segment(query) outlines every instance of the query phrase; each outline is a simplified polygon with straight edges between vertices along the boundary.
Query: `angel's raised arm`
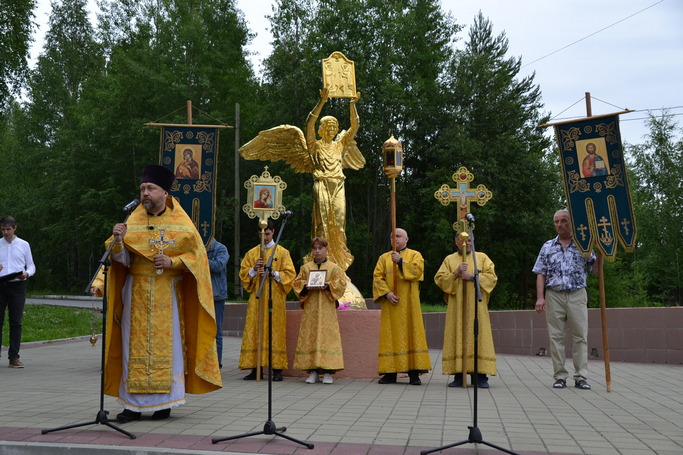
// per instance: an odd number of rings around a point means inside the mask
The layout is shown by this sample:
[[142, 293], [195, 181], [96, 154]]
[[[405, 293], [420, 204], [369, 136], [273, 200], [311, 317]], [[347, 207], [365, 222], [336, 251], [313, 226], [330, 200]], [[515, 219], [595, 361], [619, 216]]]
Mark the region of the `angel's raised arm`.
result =
[[356, 102], [360, 99], [360, 92], [357, 92], [355, 96], [350, 103], [350, 127], [345, 133], [343, 140], [345, 143], [345, 145], [352, 141], [359, 129], [360, 121], [359, 116], [357, 112], [356, 106]]
[[324, 88], [320, 90], [320, 99], [314, 108], [309, 114], [307, 118], [306, 125], [306, 142], [309, 150], [313, 150], [317, 138], [315, 126], [324, 105], [329, 98], [329, 88]]

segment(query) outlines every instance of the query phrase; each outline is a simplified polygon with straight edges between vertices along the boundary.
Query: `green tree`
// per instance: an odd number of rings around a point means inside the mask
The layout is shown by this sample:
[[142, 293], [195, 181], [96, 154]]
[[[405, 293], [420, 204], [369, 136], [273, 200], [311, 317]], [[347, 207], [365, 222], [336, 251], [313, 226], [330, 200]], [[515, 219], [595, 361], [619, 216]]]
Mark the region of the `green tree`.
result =
[[644, 144], [631, 147], [630, 151], [634, 161], [632, 166], [636, 184], [632, 186], [633, 190], [638, 232], [638, 244], [634, 258], [635, 274], [643, 280], [643, 284], [651, 300], [665, 305], [683, 305], [683, 182], [681, 178], [683, 174], [683, 132], [674, 120], [673, 115], [666, 111], [660, 118], [650, 114], [649, 131]]
[[21, 80], [28, 69], [27, 59], [31, 40], [31, 35], [33, 28], [32, 20], [34, 16], [33, 11], [35, 4], [35, 0], [0, 0], [0, 7], [1, 13], [0, 18], [0, 58], [0, 111], [5, 108], [8, 96], [17, 89], [17, 83]]
[[[22, 125], [27, 140], [19, 146], [17, 160], [12, 165], [20, 168], [30, 166], [32, 175], [41, 178], [24, 179], [21, 189], [34, 196], [23, 208], [23, 230], [31, 234], [34, 253], [39, 259], [42, 272], [39, 278], [45, 286], [56, 288], [64, 286], [68, 290], [77, 283], [80, 276], [85, 274], [80, 268], [85, 265], [81, 259], [86, 237], [74, 234], [87, 232], [88, 227], [81, 224], [82, 209], [80, 202], [83, 193], [97, 183], [97, 177], [91, 173], [96, 159], [90, 146], [89, 137], [82, 120], [89, 113], [81, 111], [80, 104], [88, 84], [102, 73], [104, 60], [94, 38], [94, 32], [88, 18], [85, 0], [66, 0], [60, 3], [54, 3], [44, 47], [37, 61], [35, 69], [30, 72], [27, 89], [26, 120]], [[54, 254], [55, 243], [60, 245], [59, 254]], [[36, 192], [50, 197], [35, 197]]]
[[[234, 123], [234, 105], [240, 101], [251, 122], [257, 109], [256, 93], [257, 83], [243, 50], [251, 37], [232, 0], [125, 1], [100, 3], [101, 13], [97, 31], [88, 23], [84, 0], [67, 0], [54, 5], [45, 47], [31, 76], [25, 106], [17, 106], [6, 120], [10, 126], [2, 136], [3, 142], [13, 145], [7, 171], [18, 182], [8, 191], [13, 209], [6, 212], [15, 214], [21, 223], [23, 236], [31, 242], [40, 268], [34, 286], [58, 290], [81, 291], [94, 271], [112, 224], [122, 219], [120, 208], [134, 197], [143, 165], [159, 160], [159, 131], [143, 124], [162, 119], [169, 123], [185, 123], [185, 101], [193, 100], [195, 108], [194, 123]], [[232, 228], [232, 168], [231, 137], [224, 134], [219, 161], [217, 236]]]
[[[356, 140], [367, 161], [363, 170], [346, 172], [347, 202], [347, 240], [355, 261], [347, 273], [366, 296], [370, 294], [372, 271], [378, 256], [389, 248], [390, 219], [388, 180], [381, 170], [380, 151], [383, 143], [392, 133], [403, 142], [406, 150], [406, 168], [410, 168], [410, 161], [429, 143], [443, 115], [440, 105], [444, 93], [441, 80], [446, 63], [452, 55], [451, 44], [460, 28], [441, 12], [438, 1], [420, 0], [407, 1], [338, 0], [334, 1], [311, 1], [300, 7], [296, 2], [282, 1], [271, 20], [275, 38], [273, 54], [265, 62], [266, 80], [276, 117], [267, 127], [287, 122], [302, 127], [308, 112], [318, 101], [318, 92], [322, 86], [321, 60], [338, 50], [355, 62], [357, 87], [362, 97], [357, 105], [362, 123]], [[293, 175], [287, 168], [277, 166], [278, 173], [287, 176], [289, 203], [298, 215], [291, 223], [297, 223], [297, 232], [310, 232], [311, 183], [310, 176]], [[405, 225], [413, 200], [403, 199], [406, 192], [399, 192], [398, 222], [411, 233], [411, 247], [421, 249], [421, 224]], [[324, 108], [323, 115], [335, 115], [343, 126], [348, 125], [348, 100], [331, 100]], [[286, 241], [299, 258], [309, 250], [308, 236]], [[292, 93], [297, 93], [296, 102], [292, 103]]]
[[[191, 100], [195, 109], [194, 123], [212, 124], [223, 123], [235, 125], [235, 104], [240, 103], [243, 120], [240, 128], [252, 131], [259, 105], [256, 99], [258, 85], [244, 48], [252, 39], [243, 18], [236, 8], [234, 0], [182, 0], [159, 2], [148, 0], [142, 2], [124, 1], [106, 2], [99, 27], [110, 56], [107, 75], [98, 98], [107, 97], [110, 101], [99, 108], [103, 130], [120, 132], [106, 148], [129, 149], [118, 157], [117, 168], [127, 169], [129, 178], [117, 180], [130, 192], [143, 164], [158, 161], [158, 129], [142, 126], [145, 122], [187, 123], [185, 101]], [[233, 156], [232, 131], [222, 130], [218, 166], [217, 208], [217, 237], [227, 245], [233, 246], [223, 235], [233, 229], [234, 198], [232, 194]]]
[[[420, 194], [425, 203], [415, 205], [412, 215], [419, 219], [432, 220], [433, 229], [421, 229], [430, 237], [425, 251], [429, 257], [436, 258], [454, 250], [454, 232], [447, 227], [459, 217], [457, 203], [445, 208], [432, 206], [426, 202], [443, 183], [452, 183], [451, 175], [463, 164], [475, 175], [474, 185], [483, 184], [493, 192], [493, 197], [483, 208], [473, 204], [471, 208], [476, 216], [475, 245], [478, 250], [486, 252], [497, 265], [498, 284], [491, 301], [492, 308], [517, 308], [532, 300], [535, 280], [531, 269], [541, 245], [538, 238], [552, 238], [552, 213], [561, 206], [561, 191], [557, 158], [548, 136], [535, 127], [548, 119], [541, 114], [540, 88], [534, 83], [534, 76], [519, 77], [521, 59], [508, 56], [508, 41], [504, 33], [493, 37], [491, 23], [480, 14], [475, 19], [464, 47], [450, 63], [446, 81], [448, 95], [444, 100], [443, 109], [450, 114], [444, 126], [439, 130], [433, 146], [424, 152], [412, 175], [414, 179], [414, 194]], [[439, 268], [437, 263], [431, 265], [430, 276]]]

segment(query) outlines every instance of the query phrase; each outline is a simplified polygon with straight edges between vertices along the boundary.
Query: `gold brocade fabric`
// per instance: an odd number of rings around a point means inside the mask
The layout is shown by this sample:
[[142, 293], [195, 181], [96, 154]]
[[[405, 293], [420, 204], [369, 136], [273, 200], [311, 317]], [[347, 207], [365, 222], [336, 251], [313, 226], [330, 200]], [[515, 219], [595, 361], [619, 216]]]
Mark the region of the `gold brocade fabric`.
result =
[[419, 287], [424, 278], [424, 261], [419, 251], [405, 249], [399, 253], [403, 259], [402, 266], [398, 268], [397, 291], [400, 300], [396, 306], [392, 304], [384, 297], [389, 291], [393, 292], [394, 270], [390, 252], [381, 255], [376, 265], [373, 276], [373, 300], [381, 304], [381, 314], [378, 368], [379, 374], [413, 371], [426, 372], [430, 370], [431, 366], [420, 304]]
[[[134, 261], [147, 263], [143, 265], [133, 264], [130, 268], [130, 274], [134, 275], [131, 302], [130, 353], [127, 382], [129, 393], [169, 393], [171, 389], [173, 359], [172, 355], [173, 337], [172, 317], [173, 311], [172, 280], [180, 277], [180, 271], [166, 270], [161, 276], [157, 276], [156, 270], [145, 260], [135, 256]], [[181, 294], [178, 299], [178, 308], [182, 308]]]
[[[338, 300], [344, 293], [347, 278], [344, 271], [338, 266], [329, 260], [319, 265], [312, 262], [305, 263], [294, 281], [293, 288], [302, 303], [303, 311], [293, 367], [299, 370], [321, 369], [337, 371], [344, 369], [344, 364], [341, 337], [336, 310]], [[325, 284], [330, 288], [325, 290], [304, 290], [310, 270], [327, 270]]]
[[[114, 260], [108, 272], [107, 290], [109, 314], [107, 320], [107, 337], [105, 351], [105, 394], [117, 397], [122, 374], [122, 351], [121, 320], [124, 300], [131, 299], [131, 339], [128, 383], [135, 382], [133, 393], [155, 393], [165, 390], [170, 374], [171, 330], [172, 280], [175, 279], [185, 368], [185, 391], [196, 394], [210, 392], [222, 386], [215, 341], [216, 327], [208, 258], [201, 238], [190, 218], [173, 198], [168, 197], [166, 213], [157, 217], [148, 216], [142, 204], [132, 212], [127, 221], [127, 232], [124, 243], [132, 258], [131, 269]], [[172, 258], [172, 268], [157, 276], [152, 259], [157, 252], [149, 243], [150, 238], [159, 234], [159, 228], [164, 229], [166, 239], [175, 241], [163, 253]], [[133, 275], [132, 296], [122, 296], [122, 290], [128, 275]], [[92, 285], [103, 291], [102, 274]], [[107, 248], [113, 238], [106, 242]]]
[[[446, 257], [434, 278], [435, 282], [444, 293], [448, 303], [444, 336], [444, 342], [442, 354], [442, 373], [448, 375], [461, 373], [463, 365], [462, 349], [463, 298], [462, 279], [454, 277], [454, 272], [462, 262], [462, 254], [456, 253]], [[497, 282], [493, 263], [486, 254], [477, 252], [477, 266], [481, 271], [479, 275], [482, 297], [482, 301], [478, 303], [479, 335], [479, 341], [478, 372], [482, 374], [496, 375], [496, 361], [495, 352], [488, 308], [489, 297]], [[467, 372], [474, 372], [474, 306], [476, 299], [476, 294], [474, 281], [467, 281], [468, 315], [467, 326]], [[467, 258], [470, 274], [474, 271], [472, 255], [468, 253]]]
[[[339, 177], [316, 177], [313, 186], [313, 208], [312, 212], [313, 218], [312, 238], [320, 236], [328, 240], [329, 246], [328, 254], [330, 259], [345, 271], [353, 262], [354, 258], [347, 247], [345, 230], [346, 218], [345, 195], [345, 182], [343, 174]], [[332, 143], [330, 147], [336, 145], [340, 150], [342, 145]], [[313, 260], [310, 254], [305, 260]], [[341, 162], [341, 153], [337, 159]]]
[[[268, 309], [270, 292], [267, 281], [264, 285], [260, 301], [256, 298], [261, 282], [260, 276], [251, 277], [249, 273], [256, 261], [261, 255], [261, 248], [258, 246], [251, 249], [245, 256], [242, 262], [239, 275], [244, 289], [250, 293], [245, 325], [243, 333], [239, 364], [240, 369], [256, 368], [258, 356], [259, 324], [260, 319], [261, 358], [260, 365], [268, 367], [268, 334]], [[286, 339], [286, 297], [292, 286], [292, 282], [296, 273], [289, 251], [279, 245], [272, 263], [272, 271], [279, 271], [280, 281], [271, 280], [272, 290], [273, 320], [272, 343], [273, 369], [288, 369], [288, 361]], [[273, 247], [266, 249], [264, 263], [268, 260], [272, 252]]]

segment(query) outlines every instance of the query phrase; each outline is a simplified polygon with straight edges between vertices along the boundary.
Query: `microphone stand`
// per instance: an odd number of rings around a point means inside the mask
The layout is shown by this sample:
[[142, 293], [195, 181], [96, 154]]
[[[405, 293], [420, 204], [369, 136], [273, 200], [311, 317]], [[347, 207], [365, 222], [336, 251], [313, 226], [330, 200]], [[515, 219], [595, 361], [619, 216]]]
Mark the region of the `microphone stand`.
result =
[[[136, 439], [135, 435], [120, 428], [111, 423], [108, 418], [109, 411], [104, 410], [104, 381], [106, 355], [107, 317], [108, 304], [107, 297], [108, 293], [107, 284], [108, 269], [111, 262], [109, 258], [112, 250], [116, 242], [112, 241], [109, 247], [103, 255], [98, 264], [100, 264], [85, 290], [85, 294], [89, 294], [92, 284], [98, 276], [99, 272], [103, 267], [104, 281], [103, 297], [102, 306], [103, 310], [102, 321], [102, 338], [101, 361], [100, 388], [100, 408], [94, 420], [60, 427], [51, 429], [43, 429], [40, 434], [45, 434], [56, 431], [90, 425], [99, 424], [105, 425], [124, 434], [132, 439]], [[137, 205], [131, 207], [129, 203], [126, 209], [127, 213], [124, 219], [123, 223], [125, 223], [133, 210]]]
[[273, 313], [272, 290], [272, 275], [271, 277], [272, 264], [281, 236], [287, 221], [287, 214], [282, 221], [273, 250], [264, 268], [264, 279], [262, 279], [256, 298], [260, 300], [265, 282], [267, 281], [269, 293], [268, 304], [268, 358], [269, 362], [268, 391], [268, 419], [264, 425], [263, 430], [232, 436], [212, 439], [213, 444], [223, 441], [259, 435], [274, 435], [284, 438], [302, 445], [310, 449], [314, 449], [314, 444], [301, 441], [284, 434], [288, 427], [277, 427], [272, 418], [272, 386], [273, 370], [272, 363], [273, 359], [272, 350], [272, 325]]
[[[473, 386], [474, 390], [473, 395], [473, 422], [472, 426], [468, 426], [469, 432], [468, 439], [433, 449], [422, 451], [419, 453], [423, 455], [462, 445], [468, 443], [483, 444], [509, 454], [518, 455], [516, 452], [503, 448], [483, 440], [482, 434], [480, 430], [477, 426], [478, 402], [478, 378], [479, 374], [478, 369], [479, 345], [478, 335], [479, 331], [478, 312], [478, 303], [482, 301], [481, 290], [479, 280], [479, 271], [477, 267], [476, 252], [473, 234], [473, 220], [468, 220], [469, 238], [471, 241], [471, 252], [473, 261], [476, 298], [474, 309], [474, 366]], [[469, 302], [463, 302], [465, 306]], [[467, 360], [463, 358], [463, 363]]]

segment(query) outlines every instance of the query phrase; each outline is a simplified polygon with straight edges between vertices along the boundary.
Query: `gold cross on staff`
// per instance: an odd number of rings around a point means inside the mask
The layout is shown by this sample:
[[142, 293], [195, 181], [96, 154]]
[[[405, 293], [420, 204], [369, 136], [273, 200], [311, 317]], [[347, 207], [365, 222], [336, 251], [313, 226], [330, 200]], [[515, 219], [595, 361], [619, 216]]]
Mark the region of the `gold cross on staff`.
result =
[[[158, 254], [163, 254], [165, 249], [167, 249], [171, 245], [175, 245], [175, 240], [165, 240], [165, 229], [159, 229], [159, 235], [149, 239], [148, 243], [154, 248], [158, 251]], [[163, 269], [156, 269], [156, 274], [163, 274]]]
[[462, 166], [452, 175], [452, 179], [457, 183], [457, 188], [452, 188], [447, 184], [442, 185], [434, 194], [435, 198], [440, 201], [442, 205], [447, 206], [452, 201], [458, 201], [459, 205], [459, 219], [464, 220], [466, 215], [470, 210], [470, 202], [476, 202], [480, 206], [484, 206], [488, 200], [492, 199], [492, 192], [487, 189], [482, 183], [475, 188], [471, 188], [468, 184], [474, 180], [473, 174], [464, 166]]

